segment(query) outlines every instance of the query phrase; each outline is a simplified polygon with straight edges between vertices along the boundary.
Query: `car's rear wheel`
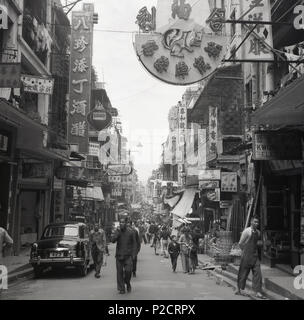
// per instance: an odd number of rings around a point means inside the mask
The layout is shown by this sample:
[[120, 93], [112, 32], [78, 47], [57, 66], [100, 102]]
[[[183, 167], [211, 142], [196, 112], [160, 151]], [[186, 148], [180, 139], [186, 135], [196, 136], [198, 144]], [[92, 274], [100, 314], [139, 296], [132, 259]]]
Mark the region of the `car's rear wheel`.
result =
[[43, 268], [39, 266], [32, 267], [34, 268], [34, 276], [36, 279], [42, 276], [44, 268], [43, 270]]

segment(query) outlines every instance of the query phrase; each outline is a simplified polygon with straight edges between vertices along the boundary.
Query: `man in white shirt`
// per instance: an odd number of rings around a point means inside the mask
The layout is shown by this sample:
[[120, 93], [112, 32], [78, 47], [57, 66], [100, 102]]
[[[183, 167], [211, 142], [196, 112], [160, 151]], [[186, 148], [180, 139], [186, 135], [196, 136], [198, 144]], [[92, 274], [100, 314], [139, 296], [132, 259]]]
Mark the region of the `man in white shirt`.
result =
[[11, 237], [10, 237], [8, 233], [4, 228], [0, 227], [0, 262], [2, 261], [3, 257], [3, 251], [5, 246], [11, 246], [13, 245], [13, 241]]
[[246, 281], [251, 270], [253, 274], [252, 283], [253, 281], [253, 288], [256, 297], [262, 299], [266, 299], [262, 292], [262, 276], [260, 263], [260, 259], [258, 249], [262, 246], [261, 235], [260, 231], [257, 228], [259, 224], [259, 218], [256, 216], [251, 219], [251, 226], [245, 229], [242, 234], [239, 243], [239, 245], [242, 250], [241, 262], [238, 275], [238, 290], [236, 294], [244, 295], [244, 291], [246, 286]]

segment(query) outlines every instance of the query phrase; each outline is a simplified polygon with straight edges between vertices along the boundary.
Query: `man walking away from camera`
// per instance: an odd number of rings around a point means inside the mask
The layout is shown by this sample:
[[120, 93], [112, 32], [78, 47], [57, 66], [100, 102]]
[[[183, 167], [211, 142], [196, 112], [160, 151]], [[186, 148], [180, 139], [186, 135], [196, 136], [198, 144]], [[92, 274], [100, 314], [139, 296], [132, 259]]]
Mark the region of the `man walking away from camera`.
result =
[[105, 231], [97, 225], [96, 226], [95, 224], [94, 231], [91, 235], [91, 239], [92, 257], [94, 262], [95, 272], [95, 276], [96, 278], [100, 278], [100, 273], [103, 262], [104, 253], [105, 253], [107, 249], [106, 236]]
[[259, 250], [262, 246], [261, 235], [260, 231], [257, 229], [259, 224], [259, 218], [256, 216], [251, 219], [251, 226], [243, 231], [239, 244], [240, 248], [242, 249], [242, 253], [238, 276], [238, 289], [236, 294], [241, 295], [246, 295], [243, 291], [245, 290], [247, 278], [251, 270], [253, 274], [252, 282], [253, 284], [253, 288], [256, 297], [262, 299], [266, 299], [262, 291], [262, 276], [260, 262]]
[[127, 219], [121, 219], [119, 227], [115, 230], [112, 236], [112, 242], [117, 243], [116, 248], [116, 258], [117, 280], [117, 288], [120, 294], [125, 294], [125, 284], [127, 287], [127, 291], [131, 293], [131, 286], [130, 282], [132, 274], [133, 265], [133, 261], [137, 254], [137, 244], [134, 232], [129, 228], [127, 228]]

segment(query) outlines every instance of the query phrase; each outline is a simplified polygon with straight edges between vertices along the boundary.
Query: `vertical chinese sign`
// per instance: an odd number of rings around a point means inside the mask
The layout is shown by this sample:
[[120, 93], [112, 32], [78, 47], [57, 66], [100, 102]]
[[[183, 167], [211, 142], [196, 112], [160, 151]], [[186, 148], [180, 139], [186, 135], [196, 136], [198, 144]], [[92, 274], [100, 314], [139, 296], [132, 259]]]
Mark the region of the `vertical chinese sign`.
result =
[[91, 88], [92, 47], [93, 36], [93, 11], [81, 11], [72, 13], [71, 53], [70, 74], [70, 93], [69, 116], [68, 132], [70, 145], [78, 146], [78, 152], [83, 153], [88, 153], [88, 129], [87, 116], [90, 110]]
[[208, 156], [212, 158], [215, 154], [215, 157], [217, 153], [217, 149], [218, 129], [218, 112], [216, 107], [209, 106], [209, 117], [208, 138]]
[[179, 120], [178, 121], [179, 125], [178, 127], [179, 131], [178, 138], [177, 147], [176, 158], [176, 162], [179, 164], [184, 164], [184, 158], [185, 148], [187, 129], [187, 109], [185, 105], [181, 103], [179, 103], [178, 110], [178, 116]]
[[[248, 32], [254, 28], [254, 31], [245, 42], [245, 59], [254, 60], [273, 60], [273, 54], [269, 47], [273, 47], [272, 25], [253, 24], [247, 25], [246, 23], [245, 27]], [[271, 11], [270, 0], [244, 0], [243, 3], [243, 8], [244, 20], [249, 20], [255, 22], [255, 21], [259, 22], [264, 21], [268, 22], [271, 21]]]

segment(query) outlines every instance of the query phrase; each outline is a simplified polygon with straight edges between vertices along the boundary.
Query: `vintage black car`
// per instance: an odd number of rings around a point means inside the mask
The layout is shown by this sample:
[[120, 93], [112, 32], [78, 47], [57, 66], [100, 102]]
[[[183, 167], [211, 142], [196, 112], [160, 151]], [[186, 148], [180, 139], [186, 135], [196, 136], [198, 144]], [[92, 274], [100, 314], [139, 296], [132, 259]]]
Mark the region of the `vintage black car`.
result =
[[86, 276], [89, 268], [91, 253], [90, 254], [89, 232], [85, 223], [73, 222], [71, 223], [63, 223], [51, 224], [46, 227], [40, 240], [32, 245], [30, 257], [30, 264], [33, 265], [35, 277], [38, 277], [42, 274], [43, 270], [49, 267], [56, 268], [71, 266], [75, 266], [79, 271], [81, 276]]

